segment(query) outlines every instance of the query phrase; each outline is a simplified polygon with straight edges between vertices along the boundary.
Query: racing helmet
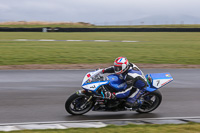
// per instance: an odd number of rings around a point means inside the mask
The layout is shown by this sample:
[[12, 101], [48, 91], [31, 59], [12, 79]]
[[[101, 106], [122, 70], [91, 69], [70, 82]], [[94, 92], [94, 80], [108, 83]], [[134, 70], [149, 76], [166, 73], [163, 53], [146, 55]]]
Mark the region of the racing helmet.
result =
[[129, 63], [126, 57], [119, 57], [115, 59], [114, 64], [114, 70], [116, 74], [121, 74], [125, 72], [129, 67]]

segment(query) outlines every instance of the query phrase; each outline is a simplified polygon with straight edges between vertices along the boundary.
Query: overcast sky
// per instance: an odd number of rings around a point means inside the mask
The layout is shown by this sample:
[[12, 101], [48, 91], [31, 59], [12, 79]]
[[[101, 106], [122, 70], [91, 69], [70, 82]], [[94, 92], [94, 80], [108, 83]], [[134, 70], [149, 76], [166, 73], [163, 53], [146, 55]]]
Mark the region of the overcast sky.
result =
[[170, 16], [175, 18], [179, 16], [183, 17], [183, 15], [188, 16], [192, 16], [200, 19], [200, 0], [0, 0], [0, 22], [5, 21], [54, 21], [79, 22], [100, 23], [113, 22], [117, 23], [130, 22], [136, 19], [152, 17], [153, 16]]

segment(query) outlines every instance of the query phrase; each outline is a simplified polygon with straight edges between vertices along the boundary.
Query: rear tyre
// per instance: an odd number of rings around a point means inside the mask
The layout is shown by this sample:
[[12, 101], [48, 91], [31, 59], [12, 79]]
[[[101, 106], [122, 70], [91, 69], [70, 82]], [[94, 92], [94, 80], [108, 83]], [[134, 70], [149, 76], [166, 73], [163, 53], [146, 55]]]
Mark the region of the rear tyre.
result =
[[151, 112], [157, 108], [160, 104], [162, 100], [162, 96], [159, 90], [157, 90], [152, 92], [151, 92], [143, 97], [144, 98], [144, 102], [141, 106], [141, 107], [136, 110], [136, 112], [141, 113], [147, 113]]
[[73, 115], [81, 115], [86, 113], [93, 107], [94, 103], [91, 99], [88, 103], [87, 101], [89, 97], [87, 97], [83, 95], [81, 95], [81, 96], [75, 93], [74, 94], [70, 96], [67, 100], [65, 104], [65, 108], [67, 112]]

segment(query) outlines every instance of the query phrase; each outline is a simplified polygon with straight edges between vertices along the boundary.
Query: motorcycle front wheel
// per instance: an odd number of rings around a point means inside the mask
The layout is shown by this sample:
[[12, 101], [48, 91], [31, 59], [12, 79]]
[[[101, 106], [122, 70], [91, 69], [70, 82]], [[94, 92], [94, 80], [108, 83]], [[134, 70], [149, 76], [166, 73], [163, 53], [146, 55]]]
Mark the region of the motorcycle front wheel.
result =
[[136, 112], [141, 113], [147, 113], [151, 112], [157, 108], [160, 104], [162, 100], [162, 96], [159, 90], [155, 90], [157, 91], [151, 92], [147, 94], [143, 97], [144, 99], [144, 101], [140, 108], [137, 109]]
[[93, 107], [94, 103], [92, 100], [88, 101], [89, 97], [83, 96], [85, 95], [79, 95], [75, 93], [74, 94], [70, 96], [67, 100], [65, 104], [65, 108], [67, 112], [73, 115], [81, 115], [86, 113]]

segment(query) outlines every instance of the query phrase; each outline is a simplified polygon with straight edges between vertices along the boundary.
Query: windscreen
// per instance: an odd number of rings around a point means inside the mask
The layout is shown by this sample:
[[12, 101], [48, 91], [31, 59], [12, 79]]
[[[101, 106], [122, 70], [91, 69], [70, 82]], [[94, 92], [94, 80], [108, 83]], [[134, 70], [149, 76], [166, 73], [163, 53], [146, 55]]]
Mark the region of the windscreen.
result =
[[105, 81], [107, 79], [105, 77], [99, 74], [96, 75], [91, 77], [90, 77], [86, 83], [89, 83], [101, 81]]

